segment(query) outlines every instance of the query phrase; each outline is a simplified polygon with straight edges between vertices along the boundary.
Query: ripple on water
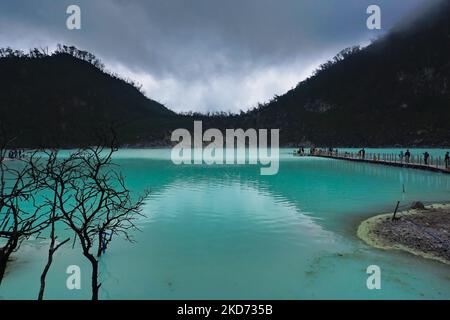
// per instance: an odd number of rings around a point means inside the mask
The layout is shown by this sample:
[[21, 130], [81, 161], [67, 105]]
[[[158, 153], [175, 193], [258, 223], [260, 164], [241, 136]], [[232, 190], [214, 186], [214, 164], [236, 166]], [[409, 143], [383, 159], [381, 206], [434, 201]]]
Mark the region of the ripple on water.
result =
[[[106, 298], [145, 299], [177, 298], [181, 299], [336, 298], [378, 299], [415, 298], [450, 298], [450, 290], [447, 267], [405, 254], [375, 250], [366, 246], [357, 239], [348, 225], [363, 216], [392, 210], [397, 200], [404, 202], [419, 200], [426, 202], [447, 201], [450, 190], [450, 180], [448, 176], [428, 172], [314, 158], [305, 159], [295, 158], [286, 152], [282, 152], [279, 174], [272, 176], [260, 176], [258, 166], [226, 166], [204, 167], [171, 165], [168, 150], [132, 150], [129, 157], [123, 150], [118, 159], [129, 186], [137, 194], [149, 186], [152, 192], [144, 207], [145, 217], [139, 221], [141, 231], [134, 234], [138, 243], [131, 245], [116, 238], [104, 259], [102, 296]], [[24, 257], [25, 251], [17, 256], [18, 261], [27, 262], [23, 267], [25, 272], [14, 271], [0, 289], [0, 296], [34, 299], [42, 262], [37, 253]], [[79, 263], [88, 268], [68, 246], [61, 250], [55, 262], [54, 271], [49, 277], [48, 298], [67, 297], [69, 293], [64, 289], [65, 265]], [[376, 292], [367, 290], [365, 269], [372, 264], [380, 265], [383, 273], [383, 290]], [[35, 288], [29, 291], [18, 291], [20, 287]], [[79, 296], [89, 297], [89, 291], [83, 291]], [[407, 193], [401, 192], [404, 184]]]

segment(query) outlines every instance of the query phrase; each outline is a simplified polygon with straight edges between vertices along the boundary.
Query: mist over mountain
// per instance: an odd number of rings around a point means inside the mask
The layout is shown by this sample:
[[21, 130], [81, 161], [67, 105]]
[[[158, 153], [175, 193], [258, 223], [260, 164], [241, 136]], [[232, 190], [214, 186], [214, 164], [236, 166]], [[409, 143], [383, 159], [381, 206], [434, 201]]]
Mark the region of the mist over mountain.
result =
[[280, 145], [365, 146], [450, 146], [450, 82], [450, 4], [445, 1], [424, 15], [400, 24], [384, 37], [364, 48], [354, 47], [344, 49], [332, 60], [321, 65], [314, 75], [298, 84], [294, 89], [251, 111], [237, 115], [223, 113], [214, 115], [176, 114], [159, 103], [144, 96], [137, 85], [105, 71], [100, 61], [91, 54], [72, 47], [61, 46], [55, 53], [49, 54], [44, 50], [36, 49], [27, 54], [9, 49], [1, 49], [0, 54], [0, 123], [8, 135], [17, 137], [14, 144], [24, 146], [61, 146], [68, 147], [89, 143], [97, 130], [112, 126], [117, 129], [121, 144], [141, 146], [169, 145], [171, 131], [177, 128], [191, 128], [193, 120], [203, 120], [205, 128], [280, 128]]
[[282, 128], [281, 138], [283, 144], [313, 143], [319, 145], [346, 146], [393, 146], [398, 145], [431, 146], [450, 146], [450, 4], [447, 0], [438, 7], [430, 8], [428, 14], [401, 24], [386, 36], [376, 41], [362, 50], [357, 47], [345, 49], [332, 60], [322, 65], [312, 77], [298, 84], [296, 88], [243, 116], [243, 121], [246, 126]]

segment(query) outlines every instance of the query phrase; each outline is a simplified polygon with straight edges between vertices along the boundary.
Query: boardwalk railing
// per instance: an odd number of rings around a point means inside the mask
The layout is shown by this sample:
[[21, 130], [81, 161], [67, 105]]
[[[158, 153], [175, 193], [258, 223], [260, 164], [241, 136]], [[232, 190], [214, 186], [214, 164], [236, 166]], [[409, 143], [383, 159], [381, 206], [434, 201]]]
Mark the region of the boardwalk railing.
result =
[[315, 150], [313, 153], [305, 155], [338, 159], [382, 164], [395, 166], [429, 170], [450, 173], [449, 163], [446, 164], [443, 157], [436, 157], [430, 156], [425, 164], [425, 159], [423, 155], [411, 155], [409, 158], [405, 156], [401, 157], [400, 154], [384, 153], [367, 153], [363, 156], [361, 153], [349, 152], [339, 152], [334, 151], [332, 152], [325, 150]]

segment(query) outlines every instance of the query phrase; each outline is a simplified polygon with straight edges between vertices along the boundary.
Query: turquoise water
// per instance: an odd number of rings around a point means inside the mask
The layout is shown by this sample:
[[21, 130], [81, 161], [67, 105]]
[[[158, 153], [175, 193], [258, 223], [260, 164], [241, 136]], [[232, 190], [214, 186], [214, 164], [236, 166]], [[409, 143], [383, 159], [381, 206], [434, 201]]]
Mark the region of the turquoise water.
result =
[[[358, 223], [373, 214], [391, 212], [399, 199], [404, 204], [418, 199], [427, 203], [450, 201], [450, 176], [431, 172], [325, 159], [292, 157], [292, 149], [281, 149], [279, 174], [272, 176], [261, 176], [258, 166], [244, 165], [218, 166], [174, 166], [170, 160], [170, 150], [147, 149], [143, 150], [121, 150], [115, 157], [132, 191], [137, 194], [147, 188], [151, 188], [151, 195], [143, 208], [147, 216], [139, 221], [140, 232], [134, 234], [136, 243], [132, 244], [115, 238], [110, 249], [101, 261], [101, 299], [370, 299], [450, 299], [450, 267], [405, 253], [379, 250], [368, 247], [355, 236]], [[40, 273], [45, 262], [47, 248], [43, 239], [26, 242], [17, 254], [0, 289], [0, 299], [33, 299], [37, 296]], [[89, 266], [79, 252], [66, 245], [58, 254], [48, 277], [46, 297], [54, 299], [81, 299], [90, 297]], [[70, 291], [66, 287], [66, 268], [70, 265], [80, 265], [82, 272], [82, 289]], [[381, 267], [382, 290], [368, 290], [366, 268], [375, 264]], [[432, 150], [433, 154], [444, 154], [444, 150]], [[405, 184], [406, 194], [401, 193]]]

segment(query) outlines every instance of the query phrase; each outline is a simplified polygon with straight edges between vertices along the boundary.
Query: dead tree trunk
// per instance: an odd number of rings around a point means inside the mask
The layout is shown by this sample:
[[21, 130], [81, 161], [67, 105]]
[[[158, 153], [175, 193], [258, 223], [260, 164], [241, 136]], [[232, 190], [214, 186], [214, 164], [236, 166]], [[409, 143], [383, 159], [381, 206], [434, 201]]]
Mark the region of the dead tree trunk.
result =
[[11, 255], [13, 253], [16, 248], [18, 243], [18, 239], [17, 236], [11, 236], [13, 237], [9, 238], [6, 244], [3, 248], [0, 249], [0, 286], [1, 284], [5, 274], [7, 265]]
[[92, 290], [92, 300], [94, 300], [95, 301], [99, 299], [99, 289], [101, 285], [101, 284], [98, 283], [98, 261], [95, 257], [94, 255], [89, 252], [84, 252], [84, 256], [90, 261], [92, 268], [91, 282]]
[[59, 248], [70, 240], [70, 238], [67, 239], [55, 246], [56, 242], [55, 229], [55, 223], [53, 220], [52, 225], [51, 236], [51, 240], [49, 249], [47, 262], [45, 267], [41, 275], [40, 280], [40, 292], [39, 290], [38, 300], [43, 300], [46, 283], [46, 277], [53, 261], [53, 257], [55, 253]]
[[50, 247], [48, 257], [47, 263], [41, 275], [40, 280], [40, 289], [38, 297], [38, 300], [43, 300], [45, 288], [46, 281], [46, 277], [51, 265], [53, 261], [53, 254], [54, 252], [52, 247], [53, 243]]
[[3, 249], [0, 249], [0, 286], [1, 284], [6, 270], [7, 260], [10, 258], [6, 256]]

